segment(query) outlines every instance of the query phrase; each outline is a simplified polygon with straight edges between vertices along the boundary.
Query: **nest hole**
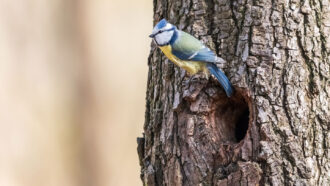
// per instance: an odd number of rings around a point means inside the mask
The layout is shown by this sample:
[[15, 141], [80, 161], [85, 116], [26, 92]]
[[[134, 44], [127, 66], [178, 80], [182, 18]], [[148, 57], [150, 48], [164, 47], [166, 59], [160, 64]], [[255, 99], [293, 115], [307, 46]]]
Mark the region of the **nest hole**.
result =
[[244, 139], [248, 131], [250, 122], [251, 114], [249, 104], [249, 100], [244, 92], [237, 90], [235, 94], [230, 98], [225, 97], [221, 97], [219, 102], [217, 104], [215, 111], [215, 122], [220, 134], [220, 137], [223, 142], [234, 143], [238, 143]]
[[248, 108], [247, 107], [239, 117], [238, 120], [235, 125], [235, 135], [236, 141], [241, 141], [245, 136], [247, 132], [249, 124], [249, 115], [250, 113]]

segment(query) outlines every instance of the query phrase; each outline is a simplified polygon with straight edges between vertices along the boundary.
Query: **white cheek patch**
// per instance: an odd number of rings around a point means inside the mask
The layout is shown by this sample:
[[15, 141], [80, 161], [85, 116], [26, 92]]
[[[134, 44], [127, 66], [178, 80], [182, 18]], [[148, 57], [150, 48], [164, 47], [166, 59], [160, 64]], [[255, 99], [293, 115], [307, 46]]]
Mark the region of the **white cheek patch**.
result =
[[163, 45], [169, 43], [169, 42], [171, 39], [174, 32], [175, 31], [166, 31], [168, 32], [164, 32], [156, 35], [155, 38], [156, 42], [160, 45]]

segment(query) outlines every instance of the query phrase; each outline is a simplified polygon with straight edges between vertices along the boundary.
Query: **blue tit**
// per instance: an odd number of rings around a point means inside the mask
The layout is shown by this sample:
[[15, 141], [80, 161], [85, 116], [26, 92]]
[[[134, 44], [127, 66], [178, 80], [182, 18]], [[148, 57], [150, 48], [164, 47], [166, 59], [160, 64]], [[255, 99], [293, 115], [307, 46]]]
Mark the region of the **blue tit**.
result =
[[226, 76], [216, 65], [216, 63], [220, 63], [225, 61], [219, 57], [201, 42], [197, 39], [191, 35], [178, 29], [173, 25], [169, 23], [163, 18], [161, 21], [157, 23], [149, 37], [153, 38], [157, 45], [168, 58], [174, 63], [178, 66], [184, 69], [191, 75], [201, 72], [208, 74], [210, 73], [215, 76], [225, 90], [227, 96], [230, 97], [233, 93], [233, 88], [230, 82]]

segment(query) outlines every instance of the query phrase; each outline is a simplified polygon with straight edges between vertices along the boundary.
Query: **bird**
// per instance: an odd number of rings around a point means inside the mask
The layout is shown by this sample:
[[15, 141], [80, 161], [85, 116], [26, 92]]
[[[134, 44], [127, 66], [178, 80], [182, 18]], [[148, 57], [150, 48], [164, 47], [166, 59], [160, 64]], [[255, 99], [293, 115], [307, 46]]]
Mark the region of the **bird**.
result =
[[149, 37], [153, 39], [157, 45], [165, 55], [171, 61], [178, 66], [184, 69], [191, 75], [193, 75], [199, 72], [203, 72], [206, 74], [210, 73], [215, 76], [225, 91], [227, 97], [231, 97], [234, 91], [232, 84], [230, 82], [224, 73], [218, 68], [216, 64], [224, 62], [224, 60], [219, 57], [199, 40], [193, 36], [183, 31], [177, 29], [177, 27], [170, 23], [165, 19], [163, 19], [157, 23], [153, 29]]

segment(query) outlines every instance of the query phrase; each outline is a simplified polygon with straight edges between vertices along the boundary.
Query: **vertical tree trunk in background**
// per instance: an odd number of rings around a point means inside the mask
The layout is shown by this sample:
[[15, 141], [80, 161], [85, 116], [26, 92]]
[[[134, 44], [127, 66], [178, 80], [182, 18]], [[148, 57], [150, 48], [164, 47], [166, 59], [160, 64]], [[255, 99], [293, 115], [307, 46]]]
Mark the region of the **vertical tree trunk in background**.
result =
[[330, 185], [330, 156], [329, 152], [330, 142], [329, 126], [330, 116], [329, 106], [330, 98], [329, 70], [330, 52], [330, 5], [328, 0], [280, 0], [276, 1], [272, 0], [261, 1], [257, 0], [187, 0], [180, 1], [172, 0], [154, 0], [154, 21], [158, 21], [163, 17], [183, 30], [195, 35], [228, 62], [223, 69], [236, 89], [235, 95], [228, 100], [219, 84], [212, 77], [208, 80], [198, 75], [191, 77], [186, 76], [184, 71], [174, 66], [153, 44], [149, 60], [149, 70], [144, 137], [138, 139], [142, 181], [146, 185], [293, 185]]

